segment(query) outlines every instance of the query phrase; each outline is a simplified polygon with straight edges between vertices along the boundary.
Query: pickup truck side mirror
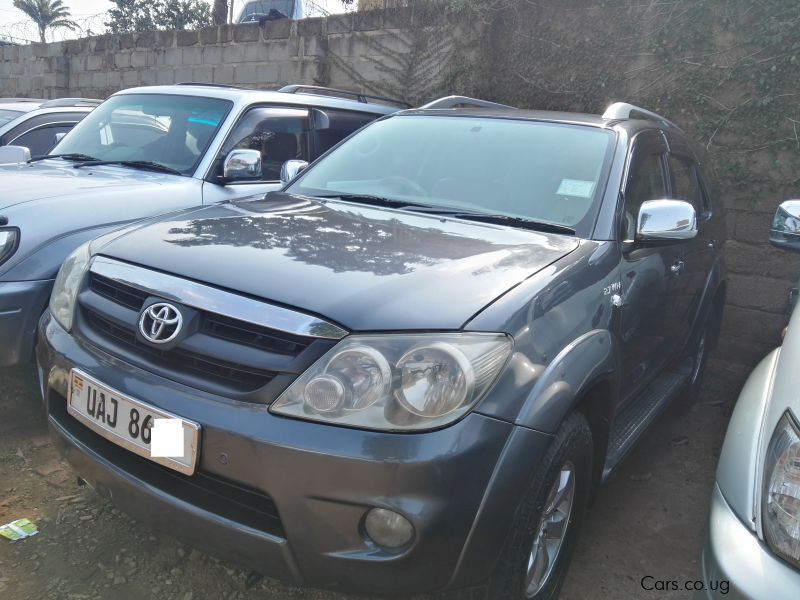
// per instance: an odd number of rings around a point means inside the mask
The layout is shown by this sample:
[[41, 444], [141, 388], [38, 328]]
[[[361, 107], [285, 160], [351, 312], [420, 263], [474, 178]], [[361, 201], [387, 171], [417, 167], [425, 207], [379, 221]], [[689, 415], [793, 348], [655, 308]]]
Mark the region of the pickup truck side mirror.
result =
[[285, 186], [300, 174], [304, 169], [308, 167], [308, 162], [301, 160], [293, 159], [285, 162], [282, 166], [280, 176], [281, 184]]
[[27, 147], [8, 145], [0, 147], [0, 164], [10, 164], [27, 162], [31, 157], [30, 151]]
[[656, 244], [660, 243], [693, 239], [698, 234], [696, 213], [695, 209], [688, 201], [663, 199], [642, 202], [637, 221], [636, 239], [638, 242]]
[[237, 149], [230, 152], [225, 159], [223, 169], [223, 176], [226, 182], [241, 180], [253, 180], [262, 177], [262, 161], [261, 154], [258, 150], [242, 149]]
[[782, 203], [778, 208], [775, 214], [770, 231], [769, 240], [771, 244], [779, 248], [794, 252], [800, 253], [800, 200], [789, 200]]

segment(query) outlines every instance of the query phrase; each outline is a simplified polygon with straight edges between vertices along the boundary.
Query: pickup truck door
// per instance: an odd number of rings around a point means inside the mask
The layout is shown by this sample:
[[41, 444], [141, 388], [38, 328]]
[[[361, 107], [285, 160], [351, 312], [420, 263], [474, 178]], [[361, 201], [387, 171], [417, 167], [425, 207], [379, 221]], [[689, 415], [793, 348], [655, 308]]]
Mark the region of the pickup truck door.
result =
[[642, 202], [667, 198], [669, 194], [666, 141], [662, 133], [654, 130], [640, 133], [635, 139], [622, 195], [623, 201], [620, 226], [622, 251], [620, 293], [621, 299], [620, 338], [622, 374], [621, 383], [621, 396], [623, 404], [631, 399], [656, 376], [674, 355], [681, 339], [690, 326], [685, 320], [689, 302], [685, 273], [687, 243], [671, 243], [643, 246], [634, 241], [637, 218]]
[[[301, 107], [286, 107], [274, 106], [255, 106], [244, 113], [229, 134], [222, 146], [205, 179], [203, 187], [203, 203], [208, 204], [229, 200], [233, 200], [280, 189], [280, 171], [284, 162], [291, 159], [299, 159], [309, 161], [311, 157], [311, 145], [309, 109]], [[233, 149], [253, 149], [262, 153], [262, 176], [256, 180], [238, 181], [225, 181], [222, 176], [225, 157]]]

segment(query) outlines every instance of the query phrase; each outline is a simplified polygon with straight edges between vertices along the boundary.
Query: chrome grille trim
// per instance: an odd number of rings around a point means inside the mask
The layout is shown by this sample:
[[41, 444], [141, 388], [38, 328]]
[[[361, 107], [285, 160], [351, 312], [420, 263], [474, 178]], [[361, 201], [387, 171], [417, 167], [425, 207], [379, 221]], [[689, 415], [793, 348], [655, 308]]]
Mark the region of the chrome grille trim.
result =
[[316, 317], [282, 307], [259, 301], [189, 280], [147, 269], [101, 256], [95, 256], [89, 269], [94, 273], [158, 297], [174, 301], [193, 308], [217, 314], [289, 334], [318, 338], [339, 340], [349, 333], [340, 327]]

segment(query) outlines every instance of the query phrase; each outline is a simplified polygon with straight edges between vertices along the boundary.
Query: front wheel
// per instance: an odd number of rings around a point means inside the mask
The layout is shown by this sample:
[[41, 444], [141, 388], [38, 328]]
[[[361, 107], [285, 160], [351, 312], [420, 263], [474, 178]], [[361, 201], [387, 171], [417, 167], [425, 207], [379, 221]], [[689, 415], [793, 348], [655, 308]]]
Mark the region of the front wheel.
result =
[[590, 495], [593, 454], [592, 433], [584, 416], [577, 412], [572, 414], [563, 422], [539, 467], [525, 495], [516, 507], [514, 522], [495, 571], [489, 582], [489, 597], [493, 599], [538, 600], [556, 598], [564, 581]]

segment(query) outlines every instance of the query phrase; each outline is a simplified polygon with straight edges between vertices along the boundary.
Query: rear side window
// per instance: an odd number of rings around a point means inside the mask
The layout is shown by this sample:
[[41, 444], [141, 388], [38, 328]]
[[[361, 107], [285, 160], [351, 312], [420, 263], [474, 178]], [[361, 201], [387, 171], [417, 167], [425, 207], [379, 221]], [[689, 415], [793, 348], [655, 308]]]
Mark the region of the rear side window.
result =
[[323, 154], [351, 134], [375, 119], [375, 115], [325, 108], [327, 109], [314, 109], [315, 137], [316, 142], [315, 149], [316, 156]]

